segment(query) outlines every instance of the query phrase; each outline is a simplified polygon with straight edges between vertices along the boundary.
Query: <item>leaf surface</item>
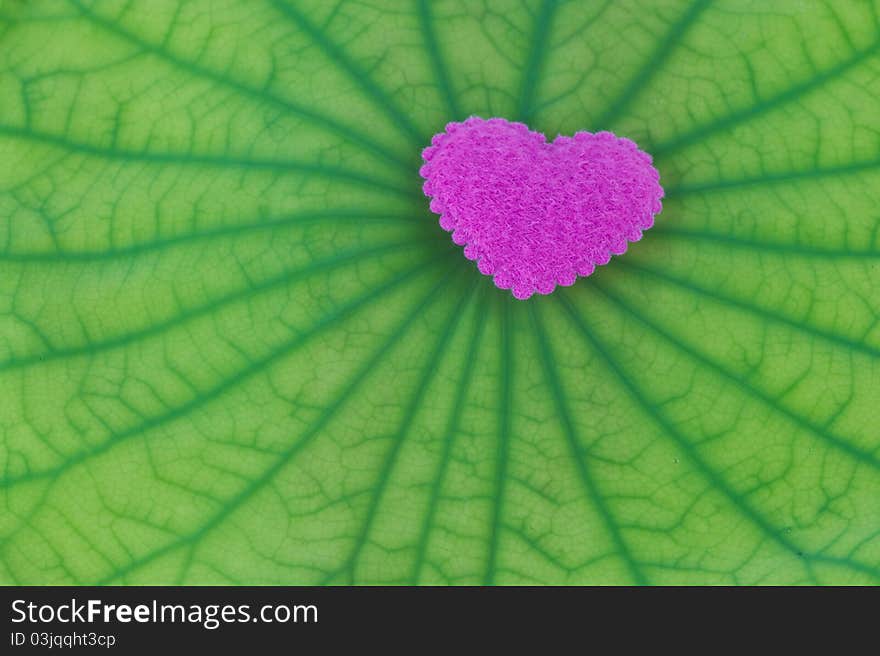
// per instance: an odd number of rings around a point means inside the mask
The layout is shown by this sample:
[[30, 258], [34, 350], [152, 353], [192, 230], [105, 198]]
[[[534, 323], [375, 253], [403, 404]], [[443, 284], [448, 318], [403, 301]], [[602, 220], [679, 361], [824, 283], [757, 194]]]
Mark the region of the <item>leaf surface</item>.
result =
[[[880, 580], [880, 23], [877, 2], [723, 1], [602, 2], [241, 0], [143, 3], [6, 0], [0, 17], [0, 581], [19, 584], [271, 584], [416, 583], [877, 584]], [[419, 151], [445, 123], [474, 114], [522, 120], [549, 135], [610, 128], [653, 153], [668, 197], [656, 227], [625, 255], [569, 289], [521, 303], [491, 286], [440, 230], [420, 191]]]

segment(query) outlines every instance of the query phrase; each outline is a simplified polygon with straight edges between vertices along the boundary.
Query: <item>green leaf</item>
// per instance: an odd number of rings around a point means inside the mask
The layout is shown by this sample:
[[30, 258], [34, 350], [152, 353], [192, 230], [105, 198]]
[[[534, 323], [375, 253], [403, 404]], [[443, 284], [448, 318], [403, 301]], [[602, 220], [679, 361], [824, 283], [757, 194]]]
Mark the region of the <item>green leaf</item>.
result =
[[[0, 576], [3, 583], [248, 583], [252, 584], [427, 583], [876, 584], [880, 578], [880, 9], [875, 1], [557, 2], [246, 0], [141, 3], [6, 0], [0, 12]], [[625, 255], [569, 289], [520, 303], [479, 275], [439, 227], [420, 191], [420, 150], [445, 123], [472, 114], [524, 120], [548, 135], [610, 128], [653, 153], [669, 198], [655, 228]]]

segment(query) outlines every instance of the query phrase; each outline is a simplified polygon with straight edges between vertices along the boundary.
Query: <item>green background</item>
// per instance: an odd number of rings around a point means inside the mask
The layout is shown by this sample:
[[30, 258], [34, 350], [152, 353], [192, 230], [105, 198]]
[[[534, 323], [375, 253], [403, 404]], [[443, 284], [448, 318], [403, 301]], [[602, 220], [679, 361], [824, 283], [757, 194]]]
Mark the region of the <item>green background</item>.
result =
[[[11, 584], [626, 583], [736, 584], [878, 583], [880, 565], [880, 5], [862, 0], [574, 1], [243, 0], [119, 2], [5, 0], [0, 9], [0, 581]], [[440, 229], [420, 190], [420, 150], [445, 123], [472, 114], [522, 120], [549, 135], [610, 128], [653, 154], [668, 196], [656, 227], [626, 254], [573, 287], [521, 303], [491, 285]]]

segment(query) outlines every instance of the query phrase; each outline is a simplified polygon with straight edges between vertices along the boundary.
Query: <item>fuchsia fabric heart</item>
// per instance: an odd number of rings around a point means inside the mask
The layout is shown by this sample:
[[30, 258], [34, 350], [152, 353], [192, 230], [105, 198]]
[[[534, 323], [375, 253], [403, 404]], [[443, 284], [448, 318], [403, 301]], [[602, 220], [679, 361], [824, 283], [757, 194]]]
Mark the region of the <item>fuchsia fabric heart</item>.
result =
[[420, 170], [432, 211], [441, 215], [440, 224], [458, 245], [463, 245], [466, 258], [476, 261], [481, 273], [493, 276], [496, 287], [511, 290], [517, 299], [528, 299], [533, 293], [550, 294], [557, 285], [570, 286], [578, 276], [589, 276], [597, 265], [607, 264], [612, 254], [624, 254], [628, 241], [638, 241], [661, 210], [662, 187], [650, 156], [630, 141], [607, 132], [577, 132], [573, 137], [559, 136], [550, 144], [542, 133], [530, 131], [526, 125], [497, 118], [486, 120], [474, 116], [461, 123], [449, 123], [423, 152], [425, 163]]

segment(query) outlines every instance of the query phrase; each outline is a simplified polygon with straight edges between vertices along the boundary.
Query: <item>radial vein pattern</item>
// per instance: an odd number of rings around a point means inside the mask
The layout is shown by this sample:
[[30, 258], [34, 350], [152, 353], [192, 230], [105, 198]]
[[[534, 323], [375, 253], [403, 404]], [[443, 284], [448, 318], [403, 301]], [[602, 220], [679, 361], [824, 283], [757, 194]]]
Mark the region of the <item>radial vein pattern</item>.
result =
[[[8, 583], [489, 584], [536, 583], [880, 583], [880, 263], [880, 22], [877, 3], [723, 1], [606, 2], [481, 0], [151, 2], [4, 2], [0, 11], [0, 580]], [[575, 287], [521, 303], [492, 287], [440, 230], [419, 187], [420, 150], [446, 123], [472, 114], [522, 120], [550, 136], [610, 128], [654, 154], [669, 201], [645, 240]]]

